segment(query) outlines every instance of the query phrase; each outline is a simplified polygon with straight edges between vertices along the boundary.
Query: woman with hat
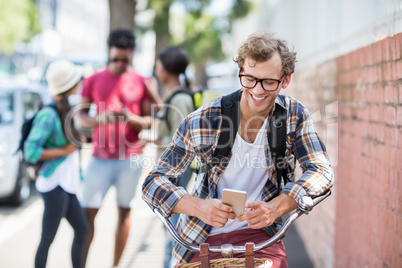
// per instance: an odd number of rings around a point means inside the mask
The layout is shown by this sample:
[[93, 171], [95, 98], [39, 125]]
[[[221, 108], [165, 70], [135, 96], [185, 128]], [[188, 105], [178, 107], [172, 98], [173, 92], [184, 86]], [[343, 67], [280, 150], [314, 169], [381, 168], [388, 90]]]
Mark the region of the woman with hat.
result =
[[49, 65], [46, 75], [49, 93], [53, 96], [54, 103], [41, 109], [36, 115], [28, 137], [24, 145], [24, 156], [27, 161], [34, 163], [43, 162], [36, 181], [36, 189], [40, 192], [44, 202], [44, 208], [41, 239], [37, 251], [35, 259], [35, 268], [46, 267], [48, 252], [55, 236], [62, 218], [66, 218], [74, 231], [74, 238], [71, 251], [72, 265], [75, 268], [83, 267], [83, 260], [84, 246], [88, 230], [87, 220], [76, 196], [80, 183], [80, 163], [78, 146], [81, 139], [79, 133], [76, 129], [70, 112], [71, 108], [68, 101], [68, 97], [76, 93], [83, 76], [81, 68], [66, 60], [58, 60]]

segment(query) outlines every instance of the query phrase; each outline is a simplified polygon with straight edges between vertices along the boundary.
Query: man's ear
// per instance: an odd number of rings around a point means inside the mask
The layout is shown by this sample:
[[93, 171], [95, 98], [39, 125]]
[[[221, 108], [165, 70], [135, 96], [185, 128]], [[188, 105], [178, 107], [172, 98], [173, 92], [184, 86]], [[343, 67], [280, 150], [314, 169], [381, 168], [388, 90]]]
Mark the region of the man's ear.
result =
[[290, 83], [292, 74], [288, 74], [290, 75], [287, 75], [282, 84], [282, 89], [288, 88], [287, 87]]

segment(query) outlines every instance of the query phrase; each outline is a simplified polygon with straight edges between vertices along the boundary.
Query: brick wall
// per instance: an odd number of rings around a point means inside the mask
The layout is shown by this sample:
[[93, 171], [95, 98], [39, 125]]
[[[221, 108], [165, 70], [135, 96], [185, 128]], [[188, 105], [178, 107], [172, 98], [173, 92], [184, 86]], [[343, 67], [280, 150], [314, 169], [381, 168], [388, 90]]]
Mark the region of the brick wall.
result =
[[331, 160], [335, 167], [336, 181], [332, 196], [313, 211], [309, 216], [300, 218], [296, 226], [304, 241], [306, 248], [316, 267], [402, 267], [402, 61], [401, 57], [402, 43], [402, 34], [398, 34], [314, 67], [299, 71], [294, 76], [288, 94], [299, 99], [308, 107], [316, 122], [317, 131], [326, 144]]
[[402, 40], [401, 33], [337, 58], [337, 94], [339, 102], [339, 159], [336, 202], [335, 267], [402, 267], [402, 141], [402, 62], [401, 58]]

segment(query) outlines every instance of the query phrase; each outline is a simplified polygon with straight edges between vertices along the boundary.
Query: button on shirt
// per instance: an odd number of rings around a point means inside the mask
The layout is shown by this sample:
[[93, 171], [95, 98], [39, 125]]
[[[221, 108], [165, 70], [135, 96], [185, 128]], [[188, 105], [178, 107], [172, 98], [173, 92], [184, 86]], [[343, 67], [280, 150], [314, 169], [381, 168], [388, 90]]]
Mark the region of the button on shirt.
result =
[[[189, 193], [182, 187], [178, 187], [173, 184], [177, 179], [189, 166], [195, 157], [203, 164], [211, 160], [221, 132], [222, 117], [221, 110], [221, 97], [189, 115], [180, 125], [170, 145], [159, 159], [155, 167], [148, 176], [143, 185], [143, 199], [151, 205], [160, 209], [165, 216], [171, 216], [173, 209], [181, 197]], [[286, 155], [293, 151], [300, 164], [303, 174], [296, 182], [288, 182], [281, 191], [297, 201], [304, 195], [314, 196], [318, 195], [329, 189], [333, 183], [333, 172], [324, 146], [316, 133], [310, 113], [300, 102], [285, 95], [285, 103], [278, 98], [275, 101], [275, 105], [280, 105], [287, 109], [287, 144]], [[218, 198], [218, 189], [217, 184], [228, 164], [226, 160], [205, 173], [198, 174], [193, 195], [201, 199], [212, 198]], [[204, 242], [209, 235], [212, 227], [194, 216], [181, 215], [178, 228], [182, 238], [190, 243], [198, 245]], [[281, 186], [277, 184], [276, 173], [269, 146], [267, 136], [264, 140], [264, 150], [267, 163], [268, 173], [267, 181], [262, 192], [261, 201], [267, 201], [274, 197], [280, 190]], [[173, 254], [180, 263], [188, 262], [193, 257], [194, 253], [177, 244]], [[282, 219], [278, 218], [273, 225], [262, 229], [271, 236], [282, 226]]]

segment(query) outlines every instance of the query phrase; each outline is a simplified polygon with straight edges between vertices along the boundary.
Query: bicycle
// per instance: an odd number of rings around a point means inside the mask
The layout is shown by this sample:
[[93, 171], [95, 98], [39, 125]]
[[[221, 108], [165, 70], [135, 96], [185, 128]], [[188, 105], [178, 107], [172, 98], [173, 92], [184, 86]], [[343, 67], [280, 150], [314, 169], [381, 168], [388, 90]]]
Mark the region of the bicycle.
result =
[[[200, 262], [186, 264], [175, 266], [179, 268], [194, 268], [227, 267], [264, 268], [268, 268], [272, 266], [272, 261], [268, 259], [254, 259], [254, 252], [271, 246], [276, 243], [281, 241], [290, 227], [298, 218], [304, 214], [308, 214], [315, 206], [321, 202], [331, 194], [330, 189], [321, 195], [314, 198], [307, 196], [305, 196], [299, 199], [298, 207], [295, 212], [293, 212], [285, 222], [282, 227], [273, 237], [262, 243], [255, 245], [252, 243], [247, 243], [243, 246], [234, 246], [230, 244], [226, 244], [219, 246], [214, 246], [210, 247], [207, 243], [204, 243], [199, 246], [192, 245], [181, 238], [168, 218], [165, 218], [159, 209], [155, 207], [151, 208], [164, 224], [167, 230], [180, 245], [194, 252], [200, 252]], [[223, 259], [211, 260], [209, 258], [209, 253], [221, 253], [224, 257]], [[245, 253], [245, 258], [232, 258], [233, 253]]]

